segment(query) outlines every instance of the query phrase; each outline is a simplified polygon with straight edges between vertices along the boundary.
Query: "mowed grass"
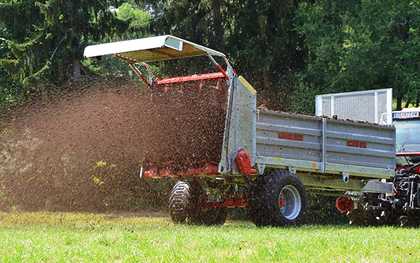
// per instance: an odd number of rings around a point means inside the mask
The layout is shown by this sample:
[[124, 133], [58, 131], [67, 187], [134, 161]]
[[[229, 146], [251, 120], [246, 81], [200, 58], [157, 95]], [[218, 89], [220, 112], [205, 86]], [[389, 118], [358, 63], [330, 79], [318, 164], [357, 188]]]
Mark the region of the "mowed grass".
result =
[[306, 225], [298, 227], [278, 228], [257, 228], [251, 223], [239, 221], [228, 221], [224, 226], [214, 227], [183, 225], [174, 225], [167, 217], [123, 216], [115, 216], [92, 214], [62, 213], [0, 213], [0, 262], [157, 262], [329, 262], [420, 262], [420, 229], [407, 229], [395, 227], [363, 227]]

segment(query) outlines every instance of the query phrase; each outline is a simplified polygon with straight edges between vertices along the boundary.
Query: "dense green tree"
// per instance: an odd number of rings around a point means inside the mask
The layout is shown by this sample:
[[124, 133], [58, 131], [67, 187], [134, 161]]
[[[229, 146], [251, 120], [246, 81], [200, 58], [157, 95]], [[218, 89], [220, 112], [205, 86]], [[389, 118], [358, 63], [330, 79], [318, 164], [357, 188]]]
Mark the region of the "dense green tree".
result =
[[[320, 0], [316, 1], [208, 0], [103, 0], [97, 1], [27, 0], [5, 0], [0, 3], [0, 94], [20, 94], [28, 92], [34, 80], [41, 79], [56, 83], [60, 83], [70, 78], [78, 78], [85, 68], [99, 72], [122, 71], [122, 66], [105, 58], [99, 65], [89, 61], [80, 62], [84, 46], [90, 43], [143, 37], [147, 35], [173, 34], [227, 53], [239, 73], [247, 77], [260, 92], [259, 98], [270, 98], [268, 106], [278, 109], [293, 109], [299, 111], [313, 112], [315, 94], [392, 87], [399, 107], [405, 106], [402, 101], [415, 103], [419, 101], [420, 21], [419, 0], [398, 0], [375, 1], [364, 0], [336, 1]], [[201, 70], [198, 63], [193, 65], [183, 62], [174, 67], [178, 73]], [[0, 95], [3, 102], [6, 96]]]
[[175, 1], [167, 0], [151, 0], [146, 2], [151, 5], [153, 11], [154, 21], [152, 25], [152, 32], [158, 35], [167, 33], [176, 35], [201, 44], [210, 46], [215, 49], [223, 50], [224, 40], [224, 29], [226, 25], [225, 13], [226, 13], [226, 5], [225, 1], [215, 0], [194, 0], [190, 1], [186, 0]]
[[298, 7], [298, 1], [289, 0], [275, 1], [237, 0], [232, 3], [231, 9], [232, 19], [231, 32], [228, 37], [229, 52], [234, 61], [250, 80], [252, 80], [264, 97], [274, 98], [274, 100], [268, 102], [271, 107], [279, 108], [285, 110], [289, 102], [289, 95], [293, 89], [292, 82], [294, 74], [303, 68], [304, 64], [305, 51], [303, 47], [303, 39], [294, 28], [295, 13]]
[[167, 33], [174, 34], [221, 51], [227, 54], [240, 73], [245, 75], [250, 81], [254, 83], [258, 90], [263, 93], [267, 92], [273, 100], [272, 106], [285, 109], [288, 95], [292, 90], [291, 81], [294, 73], [303, 67], [304, 54], [302, 39], [294, 29], [294, 17], [298, 6], [297, 1], [288, 0], [276, 1], [242, 0], [223, 1], [217, 0], [199, 0], [187, 1], [151, 0], [146, 2], [152, 5], [154, 11], [153, 33], [158, 34]]
[[[16, 85], [26, 88], [36, 80], [43, 79], [55, 83], [60, 83], [71, 78], [78, 79], [81, 74], [81, 62], [83, 49], [87, 44], [99, 41], [130, 30], [137, 31], [147, 27], [148, 17], [142, 10], [123, 1], [111, 1], [107, 0], [95, 1], [83, 1], [79, 0], [73, 1], [51, 0], [36, 1], [26, 0], [9, 0], [0, 4], [0, 23], [4, 25], [9, 34], [1, 38], [2, 51], [4, 55], [0, 61], [0, 65], [5, 69]], [[117, 8], [121, 3], [121, 13]]]
[[323, 93], [385, 88], [393, 88], [397, 103], [397, 109], [401, 109], [403, 100], [414, 102], [417, 93], [420, 88], [420, 0], [409, 0], [399, 1], [395, 0], [379, 1], [362, 0], [358, 1], [321, 1], [311, 3], [301, 3], [298, 15], [298, 30], [305, 38], [305, 42], [308, 53], [305, 70], [298, 76], [300, 81], [295, 94], [294, 109], [302, 111], [313, 111], [313, 106], [314, 95]]
[[[12, 87], [11, 82], [12, 82], [8, 73], [5, 68], [0, 66], [0, 108], [2, 104], [3, 105], [9, 104], [13, 102], [15, 93], [15, 89]], [[7, 54], [6, 43], [0, 39], [0, 58], [4, 58]], [[6, 27], [2, 24], [0, 24], [0, 36], [4, 37], [8, 34], [7, 33]]]
[[[146, 0], [145, 3], [149, 6], [152, 11], [152, 16], [151, 33], [155, 35], [171, 34], [212, 48], [224, 52], [225, 51], [225, 31], [228, 21], [226, 18], [227, 7], [225, 1], [215, 0], [194, 0], [190, 1], [184, 0], [175, 1], [165, 0]], [[176, 61], [160, 65], [163, 74], [173, 75], [176, 74], [191, 74], [203, 70], [209, 66], [203, 60], [197, 59], [193, 59], [188, 61]], [[169, 64], [169, 67], [165, 67]]]

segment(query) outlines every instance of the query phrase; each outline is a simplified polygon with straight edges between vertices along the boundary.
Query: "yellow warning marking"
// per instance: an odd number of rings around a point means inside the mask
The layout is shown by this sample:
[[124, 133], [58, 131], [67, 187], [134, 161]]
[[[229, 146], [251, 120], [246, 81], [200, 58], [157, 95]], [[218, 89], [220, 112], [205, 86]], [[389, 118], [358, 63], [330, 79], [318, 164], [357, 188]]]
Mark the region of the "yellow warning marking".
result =
[[255, 96], [257, 92], [256, 91], [253, 87], [246, 79], [241, 76], [238, 77], [240, 78], [238, 78], [240, 82], [251, 94]]
[[281, 157], [271, 157], [272, 159], [273, 160], [277, 162], [279, 162], [283, 161], [283, 158]]
[[317, 170], [317, 163], [313, 161], [311, 163], [312, 172], [316, 172]]

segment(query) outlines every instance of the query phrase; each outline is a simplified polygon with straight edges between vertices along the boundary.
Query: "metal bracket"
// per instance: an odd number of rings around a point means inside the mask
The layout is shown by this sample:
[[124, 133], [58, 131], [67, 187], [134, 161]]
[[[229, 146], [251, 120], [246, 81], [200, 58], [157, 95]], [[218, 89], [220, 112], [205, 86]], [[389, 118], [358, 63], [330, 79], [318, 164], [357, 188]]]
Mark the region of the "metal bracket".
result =
[[394, 194], [394, 187], [392, 183], [390, 182], [383, 182], [375, 180], [369, 180], [365, 186], [363, 187], [362, 192], [367, 193], [382, 193], [392, 195]]
[[348, 172], [342, 172], [342, 179], [344, 183], [348, 183], [350, 180], [350, 176]]
[[225, 77], [227, 79], [229, 78], [226, 72], [220, 64], [214, 59], [212, 55], [208, 54], [208, 56], [210, 60], [213, 64]]
[[135, 63], [129, 63], [128, 65], [133, 72], [134, 72], [136, 76], [142, 80], [148, 87], [152, 87], [156, 78], [153, 74], [151, 70], [149, 65], [143, 62], [144, 63], [139, 64], [140, 66], [144, 68], [147, 73], [148, 74], [145, 74], [137, 67]]
[[296, 175], [296, 168], [292, 167], [288, 167], [289, 174], [290, 173], [294, 175]]
[[322, 146], [321, 161], [321, 172], [324, 173], [325, 173], [326, 169], [326, 148], [327, 124], [327, 119], [323, 117], [322, 120], [322, 134], [321, 132], [322, 139], [321, 137], [322, 142]]
[[265, 164], [259, 162], [257, 163], [258, 173], [259, 175], [263, 175], [264, 173], [265, 168]]
[[139, 178], [142, 179], [143, 178], [143, 174], [144, 170], [143, 166], [140, 166], [139, 174]]

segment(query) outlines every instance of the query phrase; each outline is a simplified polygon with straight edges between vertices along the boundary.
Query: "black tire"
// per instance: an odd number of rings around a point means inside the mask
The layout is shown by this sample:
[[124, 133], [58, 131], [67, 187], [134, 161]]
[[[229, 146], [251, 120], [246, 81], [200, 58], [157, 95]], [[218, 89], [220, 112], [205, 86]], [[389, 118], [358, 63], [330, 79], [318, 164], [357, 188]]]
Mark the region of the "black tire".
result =
[[[264, 180], [260, 180], [252, 194], [250, 205], [250, 212], [251, 220], [258, 226], [281, 226], [298, 224], [301, 219], [306, 206], [306, 194], [303, 183], [295, 176], [284, 170], [275, 170], [267, 175], [263, 176]], [[281, 202], [285, 202], [282, 206]]]
[[169, 208], [171, 220], [175, 223], [188, 223], [206, 225], [222, 225], [225, 223], [227, 215], [227, 209], [223, 208], [217, 208], [203, 209], [199, 207], [200, 195], [202, 198], [203, 192], [200, 185], [196, 183], [191, 184], [183, 181], [178, 181], [174, 186], [171, 191], [169, 199]]
[[191, 190], [191, 186], [187, 183], [182, 181], [178, 181], [172, 189], [169, 199], [169, 208], [171, 220], [175, 223], [185, 223], [190, 215], [192, 196]]

